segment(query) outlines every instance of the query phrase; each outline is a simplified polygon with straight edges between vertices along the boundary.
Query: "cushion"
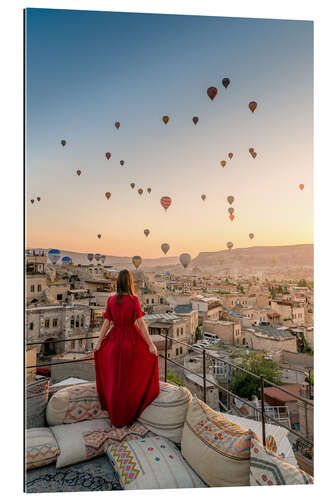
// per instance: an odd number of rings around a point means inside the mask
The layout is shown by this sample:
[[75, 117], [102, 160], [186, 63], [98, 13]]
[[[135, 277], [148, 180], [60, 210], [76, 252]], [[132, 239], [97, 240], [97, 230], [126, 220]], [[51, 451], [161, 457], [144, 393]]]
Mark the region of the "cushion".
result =
[[290, 464], [271, 451], [264, 448], [263, 444], [254, 439], [251, 441], [250, 462], [250, 486], [282, 485], [313, 484], [313, 478], [297, 467]]
[[37, 428], [46, 426], [45, 413], [46, 405], [47, 407], [50, 379], [41, 379], [26, 386], [26, 428]]
[[193, 396], [187, 388], [173, 384], [160, 381], [160, 393], [143, 411], [136, 420], [149, 428], [154, 433], [163, 436], [177, 443], [180, 443], [185, 419], [188, 408]]
[[108, 412], [101, 409], [95, 382], [75, 385], [58, 390], [49, 400], [46, 411], [46, 417], [48, 425], [52, 426], [56, 425], [73, 423], [86, 420], [108, 418]]
[[61, 424], [50, 428], [56, 439], [60, 450], [56, 465], [57, 468], [91, 459], [104, 453], [106, 446], [113, 442], [120, 443], [130, 439], [139, 439], [152, 434], [146, 427], [136, 421], [130, 425], [119, 428], [112, 425], [109, 419], [95, 419], [69, 424]]
[[202, 488], [207, 487], [186, 462], [183, 458], [175, 443], [161, 436], [155, 436], [137, 440], [131, 440], [121, 443], [113, 443], [107, 447], [106, 453], [113, 467], [118, 473], [122, 487], [127, 490], [152, 489], [185, 488]]
[[250, 484], [249, 478], [250, 466], [250, 450], [251, 438], [255, 435], [252, 430], [248, 430], [234, 423], [218, 412], [213, 410], [194, 395], [186, 417], [181, 443], [181, 452], [185, 459], [200, 477], [204, 481], [211, 487], [230, 486], [246, 486]]
[[57, 442], [49, 428], [45, 427], [39, 428], [31, 428], [26, 430], [26, 442], [25, 446], [26, 454], [26, 469], [32, 469], [44, 466], [56, 461], [57, 456], [60, 452]]

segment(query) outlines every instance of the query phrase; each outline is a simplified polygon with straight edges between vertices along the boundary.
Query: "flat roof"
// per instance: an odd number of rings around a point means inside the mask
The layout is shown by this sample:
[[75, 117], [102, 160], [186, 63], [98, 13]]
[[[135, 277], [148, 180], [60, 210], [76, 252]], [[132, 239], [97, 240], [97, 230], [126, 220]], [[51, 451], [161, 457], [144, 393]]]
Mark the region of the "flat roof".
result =
[[175, 314], [169, 313], [161, 313], [159, 314], [152, 314], [148, 315], [146, 314], [144, 319], [147, 320], [166, 320], [171, 321], [183, 319], [184, 318], [181, 318]]
[[[286, 402], [290, 401], [294, 401], [298, 399], [297, 398], [286, 393], [277, 388], [273, 387], [267, 387], [269, 388], [264, 388], [264, 394], [280, 401]], [[302, 384], [292, 384], [294, 385], [290, 385], [280, 386], [283, 388], [295, 394], [296, 395], [300, 395], [301, 387], [302, 389]]]

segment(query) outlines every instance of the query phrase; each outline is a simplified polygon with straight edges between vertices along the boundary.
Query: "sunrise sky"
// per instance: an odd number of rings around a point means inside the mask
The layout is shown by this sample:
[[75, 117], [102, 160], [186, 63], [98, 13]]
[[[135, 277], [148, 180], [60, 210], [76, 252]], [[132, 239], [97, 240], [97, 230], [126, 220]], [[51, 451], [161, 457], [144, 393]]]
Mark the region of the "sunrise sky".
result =
[[[62, 249], [111, 255], [140, 255], [145, 258], [163, 256], [159, 246], [165, 242], [170, 244], [169, 256], [188, 251], [193, 257], [200, 252], [225, 249], [226, 241], [233, 241], [235, 248], [262, 245], [287, 245], [313, 242], [313, 25], [311, 21], [289, 21], [189, 16], [180, 16], [38, 9], [27, 9], [26, 22], [26, 220], [27, 246]], [[231, 222], [228, 217], [227, 195], [234, 195], [235, 220]], [[172, 197], [172, 204], [166, 214], [159, 201], [164, 194]], [[212, 102], [205, 92], [209, 86], [217, 86], [219, 93]], [[252, 114], [247, 106], [252, 99], [258, 102], [258, 109]], [[230, 86], [225, 90], [221, 83], [224, 77], [231, 78]], [[161, 117], [167, 113], [171, 121], [165, 126]], [[252, 146], [258, 156], [253, 160], [248, 151]], [[199, 116], [199, 122], [195, 127], [192, 116]], [[147, 228], [151, 231], [147, 239], [142, 232]], [[111, 151], [112, 157], [108, 162], [104, 154]], [[145, 190], [141, 198], [137, 192], [138, 187]], [[220, 166], [220, 160], [227, 160], [226, 168]], [[111, 199], [107, 201], [104, 194], [111, 191]], [[119, 131], [114, 126], [116, 120], [121, 122]], [[298, 188], [300, 182], [306, 186], [302, 192]], [[68, 142], [64, 148], [60, 143], [63, 138]], [[83, 172], [79, 178], [75, 173], [79, 168]], [[256, 234], [250, 242], [249, 232]], [[233, 159], [228, 161], [229, 152], [233, 153]], [[149, 196], [147, 187], [153, 188]]]

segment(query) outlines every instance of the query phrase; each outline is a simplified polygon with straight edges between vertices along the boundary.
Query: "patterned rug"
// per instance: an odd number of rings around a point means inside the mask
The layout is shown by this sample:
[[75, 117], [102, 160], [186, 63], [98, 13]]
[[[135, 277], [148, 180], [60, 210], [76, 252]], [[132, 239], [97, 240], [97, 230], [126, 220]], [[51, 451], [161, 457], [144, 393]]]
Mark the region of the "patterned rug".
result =
[[27, 472], [26, 476], [25, 491], [29, 493], [65, 492], [84, 491], [101, 491], [120, 490], [124, 489], [120, 485], [117, 473], [114, 470], [106, 455], [102, 455], [86, 462], [83, 462], [56, 470], [55, 463], [49, 465], [38, 469], [33, 469]]

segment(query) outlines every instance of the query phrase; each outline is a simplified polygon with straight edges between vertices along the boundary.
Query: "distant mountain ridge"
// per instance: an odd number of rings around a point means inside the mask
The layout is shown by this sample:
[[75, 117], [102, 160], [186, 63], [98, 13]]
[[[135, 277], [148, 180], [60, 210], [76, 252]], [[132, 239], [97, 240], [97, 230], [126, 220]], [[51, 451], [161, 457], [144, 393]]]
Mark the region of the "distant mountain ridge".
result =
[[[280, 267], [284, 266], [289, 267], [313, 267], [313, 254], [314, 248], [313, 244], [301, 244], [299, 245], [277, 246], [256, 246], [244, 248], [237, 248], [230, 250], [223, 250], [211, 252], [200, 252], [196, 257], [192, 258], [189, 268], [207, 268], [217, 266], [222, 264], [236, 266], [240, 269], [244, 268], [266, 268], [273, 265]], [[143, 259], [141, 267], [145, 269], [152, 268], [164, 268], [174, 266], [180, 267], [178, 256], [162, 256], [158, 258], [151, 258]], [[110, 265], [115, 266], [115, 268], [132, 266], [132, 257], [107, 255], [104, 265]], [[86, 253], [61, 250], [61, 257], [66, 256], [71, 257], [74, 264], [89, 264]]]

